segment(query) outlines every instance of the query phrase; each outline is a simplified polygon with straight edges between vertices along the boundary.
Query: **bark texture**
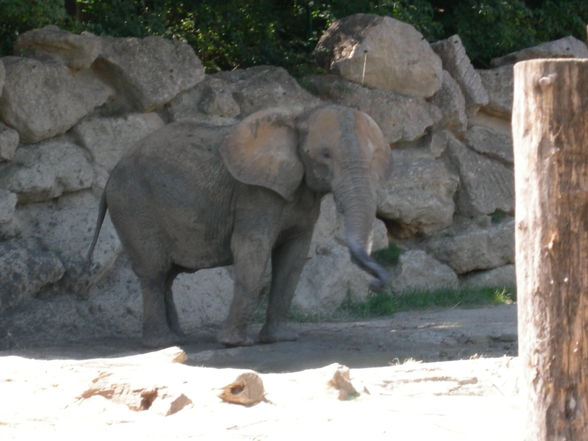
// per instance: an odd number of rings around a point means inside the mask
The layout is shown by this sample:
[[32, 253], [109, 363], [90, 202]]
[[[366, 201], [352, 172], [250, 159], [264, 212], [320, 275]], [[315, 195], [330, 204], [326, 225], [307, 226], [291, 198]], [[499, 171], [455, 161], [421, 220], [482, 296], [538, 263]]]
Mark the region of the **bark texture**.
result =
[[518, 63], [515, 67], [515, 89], [513, 116], [513, 136], [515, 156], [516, 218], [516, 252], [519, 307], [519, 348], [523, 369], [521, 388], [526, 409], [525, 439], [529, 441], [585, 441], [588, 431], [588, 272], [586, 266], [588, 262], [588, 59], [540, 59]]

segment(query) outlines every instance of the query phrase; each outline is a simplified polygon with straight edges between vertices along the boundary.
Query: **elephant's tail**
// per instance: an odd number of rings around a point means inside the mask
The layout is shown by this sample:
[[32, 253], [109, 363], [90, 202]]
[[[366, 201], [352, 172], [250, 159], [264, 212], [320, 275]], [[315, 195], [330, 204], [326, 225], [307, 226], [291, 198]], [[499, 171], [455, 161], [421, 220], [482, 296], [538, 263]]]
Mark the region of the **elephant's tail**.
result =
[[106, 193], [105, 190], [102, 194], [100, 201], [98, 215], [94, 235], [93, 239], [88, 251], [86, 260], [89, 265], [92, 260], [92, 256], [97, 242], [102, 225], [104, 221], [107, 209]]

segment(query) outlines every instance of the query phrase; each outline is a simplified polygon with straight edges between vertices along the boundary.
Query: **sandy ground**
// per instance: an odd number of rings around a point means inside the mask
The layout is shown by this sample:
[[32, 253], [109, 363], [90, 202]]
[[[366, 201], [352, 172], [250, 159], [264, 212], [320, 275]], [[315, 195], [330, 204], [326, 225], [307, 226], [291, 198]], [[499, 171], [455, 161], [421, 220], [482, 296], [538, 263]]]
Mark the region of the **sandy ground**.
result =
[[[296, 324], [301, 334], [300, 341], [229, 349], [216, 345], [212, 333], [204, 331], [184, 346], [148, 352], [130, 340], [89, 341], [59, 346], [32, 347], [0, 352], [0, 440], [27, 439], [42, 435], [44, 439], [114, 439], [283, 440], [325, 437], [337, 440], [509, 440], [520, 440], [522, 407], [517, 398], [516, 308], [513, 304], [488, 308], [398, 313], [393, 318], [349, 323], [312, 323]], [[259, 374], [265, 391], [265, 400], [249, 407], [225, 402], [218, 397], [222, 389], [243, 373], [253, 370]], [[358, 394], [347, 400], [338, 399], [340, 392], [330, 381], [342, 364], [348, 367], [351, 383]]]

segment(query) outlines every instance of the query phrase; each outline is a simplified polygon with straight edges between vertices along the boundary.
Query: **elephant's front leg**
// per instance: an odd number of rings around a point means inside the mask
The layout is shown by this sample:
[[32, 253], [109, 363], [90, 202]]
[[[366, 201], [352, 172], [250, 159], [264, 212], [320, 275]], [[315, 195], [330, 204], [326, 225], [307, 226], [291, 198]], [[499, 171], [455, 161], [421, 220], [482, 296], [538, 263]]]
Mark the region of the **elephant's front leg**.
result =
[[232, 244], [234, 263], [234, 293], [228, 316], [218, 336], [218, 341], [228, 346], [245, 346], [254, 344], [254, 340], [248, 336], [247, 329], [258, 304], [260, 292], [264, 284], [264, 274], [270, 257], [272, 245], [271, 240], [271, 235], [249, 231], [243, 234], [238, 232], [233, 235]]
[[287, 315], [302, 271], [307, 258], [313, 231], [308, 231], [297, 235], [275, 249], [272, 255], [272, 281], [266, 322], [260, 333], [260, 342], [269, 343], [280, 341], [292, 341], [298, 339], [298, 334], [287, 325]]

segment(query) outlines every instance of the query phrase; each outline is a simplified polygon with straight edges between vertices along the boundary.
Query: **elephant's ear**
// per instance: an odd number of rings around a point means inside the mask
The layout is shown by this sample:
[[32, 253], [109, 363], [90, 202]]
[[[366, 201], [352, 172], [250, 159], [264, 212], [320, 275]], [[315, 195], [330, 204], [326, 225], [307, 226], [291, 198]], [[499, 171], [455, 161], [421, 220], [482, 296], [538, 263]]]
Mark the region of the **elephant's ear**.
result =
[[360, 123], [360, 130], [365, 131], [371, 151], [370, 169], [375, 175], [380, 182], [385, 182], [389, 177], [392, 169], [390, 148], [389, 144], [385, 141], [383, 133], [377, 123], [368, 115], [362, 112], [363, 119]]
[[257, 112], [247, 117], [241, 122], [228, 134], [220, 148], [222, 158], [232, 176], [241, 182], [252, 185], [257, 185], [273, 190], [289, 201], [294, 192], [301, 182], [304, 174], [303, 166], [297, 152], [298, 136], [295, 126], [295, 120], [300, 109], [273, 108]]

